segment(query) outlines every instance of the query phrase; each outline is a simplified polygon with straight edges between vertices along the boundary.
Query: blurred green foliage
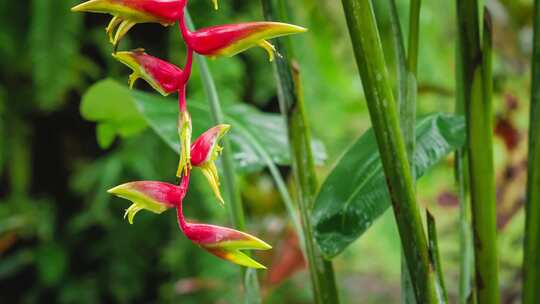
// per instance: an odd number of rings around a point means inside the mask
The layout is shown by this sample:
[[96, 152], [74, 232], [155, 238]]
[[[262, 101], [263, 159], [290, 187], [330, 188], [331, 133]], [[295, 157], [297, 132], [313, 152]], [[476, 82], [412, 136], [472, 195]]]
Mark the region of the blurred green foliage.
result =
[[[109, 77], [121, 82], [127, 82], [128, 70], [114, 61], [104, 31], [108, 17], [101, 15], [79, 15], [68, 12], [75, 0], [31, 0], [27, 1], [3, 1], [0, 5], [0, 175], [0, 303], [33, 303], [47, 301], [58, 303], [146, 302], [157, 303], [236, 303], [241, 291], [239, 269], [200, 250], [179, 234], [174, 214], [166, 213], [160, 217], [144, 212], [133, 226], [122, 219], [125, 202], [110, 197], [105, 190], [121, 182], [146, 179], [170, 181], [178, 160], [173, 150], [153, 132], [121, 95], [100, 96], [100, 90], [86, 92], [92, 84]], [[528, 91], [528, 76], [531, 32], [530, 27], [531, 0], [511, 1], [489, 1], [493, 11], [495, 28], [495, 108], [497, 116], [496, 166], [498, 174], [501, 281], [504, 300], [509, 303], [518, 301], [521, 256], [523, 179]], [[355, 65], [340, 2], [320, 0], [291, 1], [293, 20], [311, 31], [293, 39], [301, 68], [308, 113], [315, 134], [325, 144], [328, 158], [319, 171], [322, 180], [345, 149], [370, 126]], [[260, 259], [271, 268], [259, 274], [266, 303], [310, 303], [307, 274], [303, 271], [282, 274], [280, 254], [292, 255], [287, 237], [288, 221], [284, 207], [267, 172], [243, 174], [240, 179], [248, 213], [249, 230], [271, 243], [275, 249]], [[392, 217], [387, 212], [370, 230], [335, 260], [340, 289], [345, 303], [396, 303], [399, 297], [399, 244]], [[419, 115], [435, 111], [452, 111], [454, 103], [454, 44], [455, 40], [454, 3], [450, 1], [424, 1], [421, 18], [419, 73]], [[235, 57], [209, 62], [223, 101], [227, 106], [243, 103], [269, 113], [278, 111], [271, 65], [262, 50], [252, 50]], [[437, 220], [442, 261], [450, 297], [456, 297], [458, 254], [457, 207], [454, 203], [452, 167], [450, 158], [419, 180], [418, 190], [421, 204], [430, 208]], [[163, 29], [160, 25], [137, 25], [121, 46], [121, 50], [145, 46], [150, 53], [180, 64], [184, 61], [184, 49], [176, 28]], [[262, 19], [260, 3], [256, 1], [223, 1], [219, 12], [212, 11], [209, 1], [191, 1], [190, 12], [200, 26]], [[216, 204], [201, 175], [195, 173], [192, 190], [186, 200], [188, 217], [222, 225], [228, 223], [226, 212]], [[206, 103], [196, 69], [187, 95], [197, 106]], [[390, 30], [383, 6], [376, 13], [383, 33]], [[408, 1], [398, 1], [401, 19], [406, 29]], [[97, 104], [80, 103], [85, 92], [95, 100]], [[507, 145], [508, 136], [516, 136], [517, 144], [511, 148]], [[301, 268], [301, 260], [286, 268]], [[282, 173], [290, 179], [288, 168], [282, 166]], [[141, 81], [136, 88], [150, 91]], [[112, 86], [112, 82], [100, 82], [100, 86]], [[268, 283], [275, 275], [278, 285]]]

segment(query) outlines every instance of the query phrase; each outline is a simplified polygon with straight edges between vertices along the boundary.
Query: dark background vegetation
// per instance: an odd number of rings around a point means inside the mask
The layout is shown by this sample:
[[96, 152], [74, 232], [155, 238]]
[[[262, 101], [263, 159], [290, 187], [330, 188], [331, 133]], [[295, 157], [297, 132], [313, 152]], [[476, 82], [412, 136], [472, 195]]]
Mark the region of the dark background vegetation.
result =
[[[95, 82], [108, 77], [127, 82], [128, 70], [113, 60], [104, 30], [109, 18], [103, 15], [70, 13], [73, 0], [34, 0], [30, 1], [3, 1], [0, 5], [0, 224], [0, 303], [95, 303], [112, 302], [236, 303], [241, 289], [238, 267], [215, 258], [190, 243], [179, 231], [173, 213], [158, 216], [143, 212], [132, 227], [122, 217], [126, 203], [106, 195], [107, 188], [126, 181], [147, 179], [170, 181], [177, 162], [176, 154], [149, 129], [116, 139], [111, 146], [103, 149], [96, 140], [95, 123], [83, 120], [79, 110], [81, 95]], [[503, 299], [505, 303], [517, 302], [520, 273], [526, 157], [526, 123], [528, 104], [532, 0], [493, 0], [488, 2], [494, 16], [495, 34], [495, 120], [499, 245]], [[292, 3], [295, 23], [308, 27], [311, 31], [293, 39], [300, 60], [309, 116], [315, 135], [325, 143], [329, 160], [318, 170], [322, 179], [345, 148], [370, 125], [339, 1], [302, 0]], [[241, 176], [243, 198], [247, 209], [249, 230], [274, 245], [272, 252], [257, 257], [271, 269], [260, 274], [267, 303], [310, 303], [309, 282], [295, 236], [292, 232], [282, 203], [268, 174], [264, 172]], [[387, 213], [372, 229], [337, 259], [335, 264], [342, 296], [346, 303], [397, 303], [399, 296], [399, 243], [391, 214]], [[419, 71], [419, 112], [454, 111], [455, 18], [453, 1], [424, 1], [421, 19]], [[224, 104], [249, 103], [266, 112], [278, 112], [272, 69], [262, 50], [251, 50], [233, 58], [210, 61]], [[449, 293], [452, 298], [457, 292], [458, 260], [457, 202], [452, 181], [452, 161], [451, 157], [419, 181], [418, 192], [421, 204], [430, 207], [438, 219], [440, 243]], [[119, 47], [125, 49], [144, 46], [150, 53], [179, 64], [183, 61], [183, 46], [175, 26], [164, 30], [160, 25], [137, 25]], [[190, 11], [198, 26], [262, 19], [260, 3], [256, 1], [222, 0], [220, 12], [212, 11], [210, 0], [191, 0]], [[228, 223], [227, 213], [215, 203], [196, 175], [189, 198], [190, 216], [199, 220], [224, 225]], [[205, 101], [196, 71], [189, 92], [193, 100]], [[382, 32], [389, 31], [383, 4], [377, 12]], [[399, 1], [403, 21], [407, 15], [407, 1]], [[289, 177], [288, 168], [282, 168], [282, 173]], [[136, 87], [149, 90], [142, 82]]]

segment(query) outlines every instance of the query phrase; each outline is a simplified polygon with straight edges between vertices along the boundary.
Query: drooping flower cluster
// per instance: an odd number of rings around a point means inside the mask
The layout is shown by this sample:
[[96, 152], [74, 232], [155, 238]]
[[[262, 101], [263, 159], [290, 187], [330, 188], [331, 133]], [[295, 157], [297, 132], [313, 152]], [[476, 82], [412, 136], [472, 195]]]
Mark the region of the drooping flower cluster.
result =
[[[268, 53], [270, 61], [274, 59], [275, 49], [267, 40], [280, 36], [303, 32], [304, 28], [288, 24], [275, 22], [253, 22], [215, 26], [190, 32], [184, 18], [188, 0], [90, 0], [72, 8], [72, 11], [102, 13], [114, 16], [105, 30], [114, 48], [113, 57], [127, 66], [133, 71], [129, 78], [130, 88], [139, 77], [144, 80], [162, 95], [177, 93], [179, 105], [178, 130], [180, 141], [180, 158], [176, 174], [180, 181], [179, 185], [155, 181], [142, 181], [126, 183], [109, 190], [109, 193], [131, 201], [132, 205], [126, 210], [125, 215], [131, 225], [136, 214], [143, 209], [159, 214], [171, 208], [176, 208], [179, 227], [188, 239], [218, 257], [246, 267], [265, 268], [263, 266], [239, 250], [269, 250], [271, 246], [251, 235], [225, 227], [187, 222], [183, 214], [183, 200], [187, 193], [192, 168], [199, 168], [208, 181], [218, 201], [224, 203], [219, 187], [219, 176], [215, 162], [222, 149], [219, 145], [219, 140], [231, 129], [229, 125], [222, 124], [214, 127], [205, 132], [192, 143], [192, 123], [186, 100], [186, 88], [191, 75], [194, 52], [208, 57], [233, 56], [243, 51], [256, 46], [264, 48]], [[142, 48], [129, 51], [116, 51], [121, 40], [133, 26], [139, 23], [157, 23], [167, 26], [177, 23], [187, 48], [186, 62], [183, 70], [172, 64], [148, 54]], [[218, 0], [212, 0], [215, 8], [218, 9]]]

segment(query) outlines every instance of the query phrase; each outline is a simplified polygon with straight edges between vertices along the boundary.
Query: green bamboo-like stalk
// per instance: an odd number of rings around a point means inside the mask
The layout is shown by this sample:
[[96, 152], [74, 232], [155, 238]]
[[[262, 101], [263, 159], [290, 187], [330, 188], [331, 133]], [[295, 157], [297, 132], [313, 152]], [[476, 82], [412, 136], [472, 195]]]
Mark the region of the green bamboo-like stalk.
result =
[[[286, 37], [275, 41], [276, 50], [281, 55], [276, 57], [274, 64], [274, 70], [278, 87], [278, 94], [281, 112], [287, 124], [292, 160], [292, 166], [295, 183], [296, 199], [298, 203], [302, 225], [302, 231], [304, 238], [304, 248], [310, 272], [314, 298], [316, 303], [339, 303], [339, 300], [332, 263], [324, 259], [314, 240], [310, 216], [313, 203], [319, 186], [317, 180], [311, 146], [311, 132], [306, 118], [304, 101], [300, 83], [298, 66], [293, 64], [294, 55], [291, 48], [286, 46], [288, 42]], [[276, 21], [286, 21], [286, 3], [281, 0], [262, 0], [263, 11], [266, 19]]]
[[528, 173], [527, 194], [526, 219], [523, 271], [524, 275], [523, 298], [523, 304], [530, 304], [540, 303], [540, 292], [539, 288], [540, 284], [540, 146], [540, 131], [539, 127], [540, 119], [540, 14], [540, 0], [536, 0], [534, 6], [534, 27], [533, 54], [531, 62], [532, 67], [531, 98], [529, 137]]
[[390, 83], [371, 1], [367, 0], [342, 0], [351, 38], [367, 101], [373, 128], [376, 136], [396, 219], [404, 253], [412, 281], [417, 303], [437, 303], [437, 299], [434, 276], [430, 274], [427, 243], [421, 218], [415, 196], [414, 184], [408, 159], [404, 140], [399, 127], [398, 114]]
[[[416, 88], [415, 74], [410, 69], [416, 70], [416, 59], [412, 58], [417, 55], [418, 33], [409, 33], [409, 41], [410, 55], [408, 60], [406, 53], [403, 36], [396, 4], [396, 0], [389, 0], [393, 47], [395, 52], [397, 77], [397, 86], [396, 93], [400, 123], [400, 127], [403, 132], [409, 164], [414, 163], [415, 135], [416, 105]], [[401, 255], [401, 303], [413, 304], [416, 303], [411, 280], [403, 252]], [[420, 5], [419, 1], [411, 1], [411, 12], [409, 16], [419, 18]], [[410, 31], [418, 31], [419, 27], [412, 24], [418, 24], [418, 19], [409, 21], [411, 22]], [[414, 166], [411, 166], [413, 182], [414, 184]]]
[[[226, 137], [222, 140], [224, 149], [221, 157], [222, 161], [223, 181], [231, 217], [234, 227], [240, 230], [245, 230], [246, 226], [245, 221], [244, 211], [242, 203], [240, 191], [236, 182], [235, 172], [231, 144], [228, 138]], [[212, 118], [215, 124], [220, 124], [224, 123], [224, 116], [219, 97], [211, 72], [210, 72], [206, 58], [198, 55], [194, 55], [198, 64], [205, 92], [207, 97]], [[253, 272], [248, 272], [242, 268], [243, 279], [246, 297], [245, 296], [246, 303], [260, 303], [260, 296], [259, 285], [257, 277]], [[194, 26], [190, 16], [186, 11], [186, 24], [193, 30]]]
[[485, 303], [494, 304], [499, 303], [496, 226], [496, 211], [495, 184], [493, 162], [492, 113], [491, 92], [492, 88], [491, 61], [491, 27], [489, 14], [485, 11], [482, 38], [480, 32], [478, 2], [469, 0], [457, 0], [458, 27], [462, 77], [463, 96], [464, 100], [467, 126], [467, 141], [473, 229], [475, 256], [475, 281], [477, 302], [481, 304]]
[[[456, 151], [455, 156], [455, 163], [454, 172], [456, 185], [460, 207], [459, 208], [459, 226], [460, 242], [459, 247], [460, 257], [459, 262], [460, 266], [459, 279], [459, 298], [458, 303], [463, 304], [467, 304], [471, 293], [473, 258], [473, 253], [471, 228], [470, 202], [467, 178], [468, 176], [467, 153], [466, 145]], [[462, 68], [460, 58], [459, 46], [456, 50], [456, 106], [455, 110], [456, 114], [465, 115], [464, 105], [462, 73]]]
[[[460, 243], [459, 247], [460, 257], [459, 262], [460, 266], [459, 279], [459, 296], [458, 303], [463, 304], [467, 304], [472, 296], [472, 277], [474, 260], [473, 253], [471, 217], [471, 209], [468, 185], [468, 175], [467, 146], [465, 145], [455, 152], [455, 161], [454, 174], [460, 207], [459, 212]], [[465, 115], [465, 103], [464, 98], [462, 64], [460, 43], [458, 38], [456, 50], [456, 98], [455, 113], [461, 115]]]

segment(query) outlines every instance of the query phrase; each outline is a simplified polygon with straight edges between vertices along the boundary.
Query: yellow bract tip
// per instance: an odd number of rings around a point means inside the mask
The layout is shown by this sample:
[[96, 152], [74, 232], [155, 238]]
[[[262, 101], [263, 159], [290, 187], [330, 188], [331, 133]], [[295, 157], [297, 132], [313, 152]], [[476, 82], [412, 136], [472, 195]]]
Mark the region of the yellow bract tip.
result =
[[219, 176], [217, 170], [217, 168], [214, 162], [211, 162], [201, 167], [203, 175], [204, 175], [209, 183], [211, 188], [220, 204], [223, 205], [225, 204], [220, 191], [220, 185]]
[[79, 4], [71, 8], [71, 11], [76, 12], [104, 12], [109, 4], [106, 1], [102, 0], [91, 0]]

